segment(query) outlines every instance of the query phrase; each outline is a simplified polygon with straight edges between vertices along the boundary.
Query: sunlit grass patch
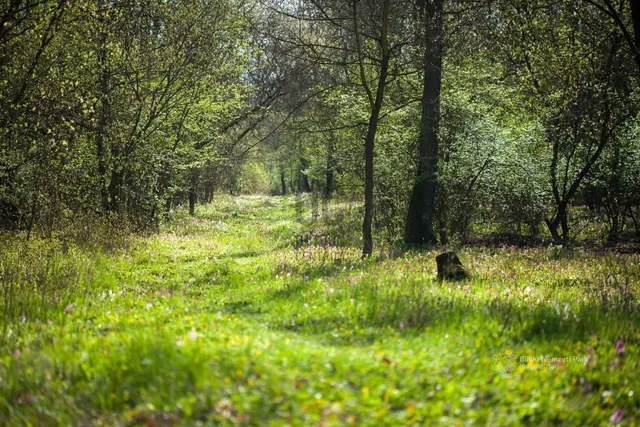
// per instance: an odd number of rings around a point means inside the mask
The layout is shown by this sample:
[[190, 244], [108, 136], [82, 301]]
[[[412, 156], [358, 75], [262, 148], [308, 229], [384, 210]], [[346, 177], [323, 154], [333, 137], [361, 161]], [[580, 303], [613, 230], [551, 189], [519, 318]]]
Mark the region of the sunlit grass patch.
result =
[[[640, 315], [638, 308], [640, 269], [637, 256], [616, 254], [600, 255], [578, 251], [555, 252], [552, 248], [522, 249], [459, 248], [460, 257], [472, 276], [461, 282], [436, 281], [434, 251], [406, 251], [382, 246], [371, 259], [361, 260], [358, 240], [348, 245], [299, 240], [302, 234], [326, 225], [311, 222], [307, 204], [301, 218], [296, 197], [225, 197], [198, 209], [195, 219], [180, 211], [157, 235], [141, 238], [125, 251], [96, 259], [79, 257], [74, 261], [94, 272], [69, 289], [75, 305], [35, 318], [14, 318], [4, 323], [20, 333], [0, 354], [0, 422], [43, 424], [103, 423], [107, 425], [194, 424], [386, 425], [479, 423], [508, 424], [603, 424], [616, 412], [633, 424], [638, 411]], [[35, 250], [29, 259], [42, 259]]]

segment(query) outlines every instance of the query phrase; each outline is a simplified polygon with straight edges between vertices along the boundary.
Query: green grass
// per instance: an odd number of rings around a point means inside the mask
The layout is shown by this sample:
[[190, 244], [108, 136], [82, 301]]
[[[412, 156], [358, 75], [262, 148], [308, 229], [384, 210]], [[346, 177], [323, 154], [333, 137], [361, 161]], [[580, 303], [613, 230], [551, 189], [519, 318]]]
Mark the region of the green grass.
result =
[[[509, 250], [468, 248], [458, 251], [474, 278], [461, 282], [437, 282], [433, 252], [378, 251], [371, 260], [360, 261], [358, 240], [351, 246], [331, 247], [307, 244], [298, 238], [313, 226], [299, 223], [300, 206], [294, 198], [243, 197], [222, 199], [211, 205], [199, 207], [195, 219], [181, 213], [156, 236], [136, 239], [127, 249], [114, 254], [88, 256], [72, 248], [56, 263], [78, 274], [48, 302], [15, 304], [4, 316], [5, 336], [0, 354], [0, 422], [9, 425], [192, 425], [196, 424], [307, 425], [433, 425], [607, 424], [616, 411], [626, 424], [636, 424], [640, 410], [640, 315], [637, 307], [640, 270], [638, 255], [600, 255], [545, 249]], [[527, 356], [570, 359], [563, 362], [521, 361]], [[14, 271], [13, 283], [33, 283]], [[314, 233], [337, 232], [329, 223]], [[615, 355], [619, 339], [625, 345], [623, 354]], [[65, 275], [45, 271], [44, 276], [59, 279]], [[345, 241], [345, 231], [338, 228], [337, 241]], [[4, 252], [5, 277], [11, 270]], [[35, 314], [19, 315], [19, 306]]]

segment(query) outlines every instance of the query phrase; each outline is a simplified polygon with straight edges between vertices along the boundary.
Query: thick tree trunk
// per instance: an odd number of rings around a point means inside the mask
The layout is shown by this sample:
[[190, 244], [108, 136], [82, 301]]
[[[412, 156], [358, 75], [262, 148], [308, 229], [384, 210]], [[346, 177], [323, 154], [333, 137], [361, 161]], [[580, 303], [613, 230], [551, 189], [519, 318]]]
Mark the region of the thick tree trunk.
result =
[[285, 174], [284, 170], [281, 170], [280, 173], [281, 189], [281, 193], [284, 197], [285, 196], [287, 191], [286, 190]]
[[547, 225], [550, 232], [555, 242], [565, 242], [569, 236], [568, 213], [568, 204], [562, 200], [556, 207], [556, 211], [555, 215], [552, 220], [546, 220]]
[[424, 21], [425, 30], [424, 47], [424, 66], [421, 122], [419, 138], [419, 158], [417, 175], [413, 188], [405, 228], [405, 238], [408, 243], [417, 244], [436, 244], [437, 240], [434, 230], [434, 223], [436, 211], [435, 206], [437, 187], [438, 146], [438, 130], [440, 115], [440, 98], [442, 74], [443, 6], [442, 0], [435, 0], [430, 7], [426, 6]]

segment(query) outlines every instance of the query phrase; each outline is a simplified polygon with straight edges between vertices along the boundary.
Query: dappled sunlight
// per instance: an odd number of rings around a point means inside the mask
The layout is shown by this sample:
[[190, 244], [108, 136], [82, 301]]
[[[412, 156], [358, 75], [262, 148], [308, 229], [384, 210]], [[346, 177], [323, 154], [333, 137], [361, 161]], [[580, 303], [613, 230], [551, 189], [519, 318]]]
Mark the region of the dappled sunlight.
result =
[[637, 425], [640, 420], [640, 2], [633, 0], [508, 0], [504, 1], [308, 0], [4, 0], [0, 13], [0, 425], [51, 426], [396, 426]]
[[639, 269], [636, 255], [609, 254], [602, 256], [581, 252], [556, 252], [547, 248], [521, 250], [466, 247], [458, 252], [472, 277], [464, 281], [437, 281], [433, 251], [382, 249], [363, 261], [359, 248], [299, 241], [300, 234], [319, 225], [295, 220], [294, 199], [243, 197], [200, 207], [203, 217], [187, 218], [152, 237], [139, 240], [135, 247], [111, 258], [104, 267], [116, 278], [110, 287], [94, 292], [43, 324], [27, 320], [0, 364], [2, 372], [12, 372], [11, 381], [0, 383], [9, 404], [28, 414], [67, 398], [75, 402], [66, 413], [44, 416], [48, 421], [89, 417], [111, 423], [199, 419], [211, 423], [257, 423], [278, 419], [303, 422], [368, 423], [393, 418], [404, 424], [419, 420], [453, 420], [460, 416], [506, 423], [546, 417], [586, 421], [610, 418], [613, 407], [634, 406], [636, 399], [637, 339], [640, 334], [638, 302]]

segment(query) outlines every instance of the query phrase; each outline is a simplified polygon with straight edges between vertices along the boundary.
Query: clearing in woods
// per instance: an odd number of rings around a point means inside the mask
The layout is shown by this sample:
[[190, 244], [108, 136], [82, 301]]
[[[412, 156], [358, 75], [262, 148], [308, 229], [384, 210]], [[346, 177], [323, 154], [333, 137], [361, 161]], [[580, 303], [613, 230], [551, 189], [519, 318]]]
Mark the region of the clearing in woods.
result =
[[497, 425], [545, 422], [578, 425], [623, 421], [636, 422], [640, 406], [638, 286], [638, 255], [567, 253], [548, 248], [518, 250], [469, 248], [458, 252], [473, 278], [459, 282], [438, 282], [435, 277], [435, 252], [380, 253], [362, 262], [359, 241], [347, 248], [313, 244], [298, 237], [310, 228], [307, 212], [300, 212], [293, 197], [235, 197], [198, 207], [194, 219], [182, 212], [157, 235], [136, 239], [126, 251], [93, 258], [88, 289], [78, 292], [73, 303], [40, 320], [20, 318], [7, 326], [11, 333], [0, 362], [0, 421], [7, 424], [150, 425], [172, 424], [333, 425], [487, 424]]

